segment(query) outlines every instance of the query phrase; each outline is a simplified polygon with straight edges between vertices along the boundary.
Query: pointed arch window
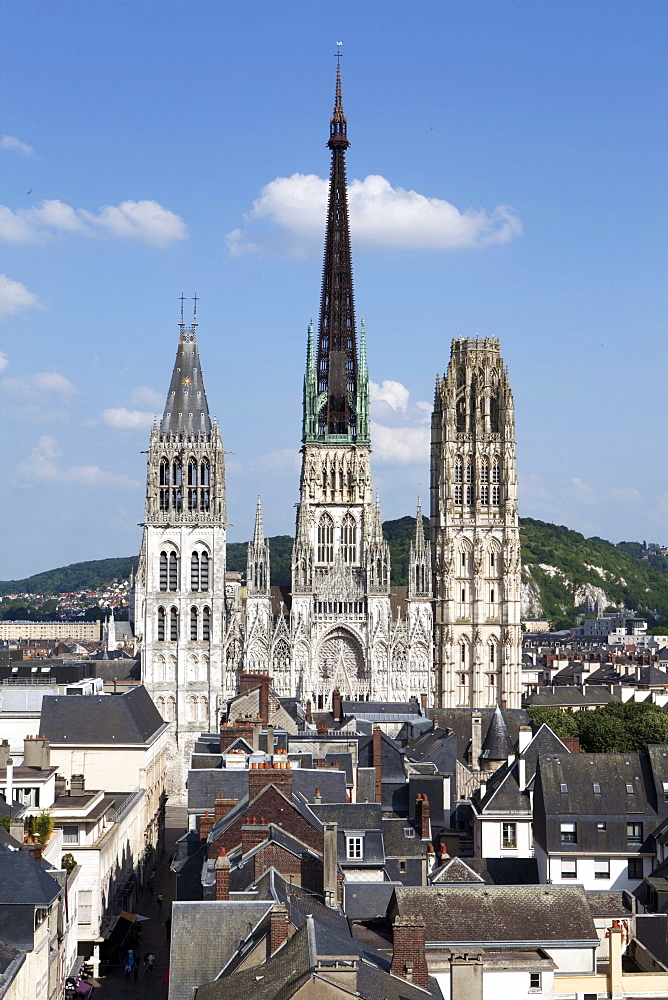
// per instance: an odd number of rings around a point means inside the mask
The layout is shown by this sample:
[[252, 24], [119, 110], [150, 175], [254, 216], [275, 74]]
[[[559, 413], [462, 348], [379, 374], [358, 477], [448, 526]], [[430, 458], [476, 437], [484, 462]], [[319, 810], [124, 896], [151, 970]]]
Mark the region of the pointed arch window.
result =
[[172, 607], [170, 610], [170, 641], [174, 642], [178, 641], [178, 611], [176, 607]]
[[159, 504], [161, 512], [169, 509], [169, 492], [170, 468], [169, 463], [165, 457], [160, 461], [159, 478], [159, 483], [160, 487], [159, 494]]
[[495, 669], [496, 663], [496, 648], [494, 643], [490, 643], [489, 648], [489, 665], [491, 669]]
[[466, 664], [467, 660], [467, 647], [466, 643], [460, 643], [460, 662], [463, 668]]
[[176, 712], [176, 704], [175, 699], [172, 695], [167, 699], [166, 706], [166, 721], [170, 722], [175, 720]]
[[209, 587], [209, 556], [206, 551], [202, 551], [200, 557], [200, 591], [208, 591]]
[[178, 588], [178, 562], [177, 555], [174, 551], [169, 554], [169, 591], [176, 591]]
[[492, 471], [492, 484], [500, 484], [501, 478], [501, 466], [500, 461], [497, 456], [494, 460]]
[[191, 556], [191, 591], [198, 591], [200, 584], [200, 560], [198, 552], [193, 552]]
[[159, 587], [160, 591], [167, 591], [168, 587], [168, 557], [167, 552], [163, 550], [160, 552], [159, 563]]
[[486, 459], [481, 463], [480, 474], [480, 480], [482, 484], [489, 483], [489, 465]]
[[480, 500], [481, 504], [485, 505], [489, 505], [489, 485], [483, 484], [480, 488]]
[[177, 459], [172, 462], [171, 471], [172, 490], [171, 493], [171, 508], [176, 511], [181, 511], [183, 507], [183, 498], [182, 494], [183, 482], [183, 477], [181, 461]]
[[196, 641], [198, 637], [198, 612], [196, 607], [191, 607], [190, 616], [190, 641]]
[[161, 642], [165, 640], [165, 607], [159, 607], [157, 614], [157, 640]]
[[352, 564], [357, 561], [357, 525], [355, 520], [351, 514], [347, 514], [343, 521], [341, 532], [341, 536], [342, 558], [345, 563]]
[[318, 526], [318, 561], [321, 563], [329, 563], [333, 562], [333, 522], [330, 516], [326, 512], [321, 517]]
[[454, 501], [455, 505], [461, 505], [463, 502], [463, 488], [461, 484], [456, 484], [454, 488]]
[[205, 458], [200, 465], [200, 501], [199, 506], [201, 511], [208, 511], [210, 508], [210, 465], [209, 460]]
[[454, 479], [456, 483], [461, 483], [463, 480], [463, 464], [462, 460], [459, 456], [456, 460], [455, 464]]
[[202, 638], [205, 642], [210, 640], [211, 622], [211, 611], [209, 607], [205, 606], [202, 612]]
[[500, 433], [500, 404], [499, 391], [497, 387], [495, 387], [492, 392], [490, 399], [490, 429], [492, 433]]

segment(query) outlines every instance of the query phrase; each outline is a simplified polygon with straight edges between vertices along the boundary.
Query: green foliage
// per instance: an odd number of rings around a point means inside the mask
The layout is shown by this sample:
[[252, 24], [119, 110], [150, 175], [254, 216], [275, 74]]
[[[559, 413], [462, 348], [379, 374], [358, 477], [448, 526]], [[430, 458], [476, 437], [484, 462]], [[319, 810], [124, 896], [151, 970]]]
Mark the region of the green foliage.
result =
[[8, 833], [10, 830], [10, 819], [9, 815], [0, 816], [0, 824]]
[[42, 847], [47, 843], [54, 828], [54, 819], [49, 811], [43, 810], [35, 820], [34, 829], [34, 833], [37, 837]]
[[547, 707], [533, 707], [526, 709], [535, 727], [545, 723], [560, 737], [569, 736], [579, 736], [581, 750], [594, 753], [615, 752], [643, 752], [649, 744], [662, 743], [668, 741], [668, 713], [658, 706], [645, 702], [626, 702], [612, 701], [602, 708], [593, 711], [581, 710], [575, 712]]
[[[647, 560], [638, 558], [644, 548], [638, 543], [624, 542], [616, 545], [597, 537], [587, 539], [581, 534], [570, 529], [529, 518], [520, 518], [520, 529], [524, 580], [536, 588], [544, 614], [552, 618], [567, 619], [569, 625], [574, 624], [576, 589], [587, 584], [604, 589], [611, 605], [636, 609], [646, 616], [656, 608], [661, 615], [668, 615], [668, 573], [662, 563], [664, 557], [651, 555]], [[543, 569], [540, 564], [556, 568], [557, 573]], [[648, 620], [654, 620], [650, 613]]]
[[87, 589], [96, 589], [105, 585], [115, 578], [120, 580], [128, 578], [131, 571], [136, 570], [137, 557], [132, 556], [89, 561], [77, 563], [37, 574], [23, 580], [17, 580], [0, 582], [0, 595], [15, 593], [41, 594], [48, 595], [66, 593]]
[[69, 852], [62, 855], [61, 862], [61, 867], [66, 871], [68, 875], [73, 871], [77, 864], [76, 860], [72, 854]]
[[[415, 517], [407, 516], [402, 518], [383, 522], [383, 534], [389, 544], [391, 564], [391, 586], [406, 586], [408, 581], [408, 562], [410, 543], [415, 539], [416, 521]], [[426, 540], [429, 539], [430, 527], [429, 519], [423, 516], [423, 522]]]
[[33, 836], [35, 833], [35, 826], [36, 820], [34, 816], [30, 815], [24, 818], [24, 830], [28, 835]]
[[[270, 553], [270, 567], [271, 585], [276, 586], [289, 586], [291, 581], [291, 558], [293, 539], [290, 535], [281, 535], [268, 538]], [[227, 570], [235, 572], [241, 572], [245, 575], [247, 564], [247, 558], [248, 542], [237, 542], [227, 544]]]

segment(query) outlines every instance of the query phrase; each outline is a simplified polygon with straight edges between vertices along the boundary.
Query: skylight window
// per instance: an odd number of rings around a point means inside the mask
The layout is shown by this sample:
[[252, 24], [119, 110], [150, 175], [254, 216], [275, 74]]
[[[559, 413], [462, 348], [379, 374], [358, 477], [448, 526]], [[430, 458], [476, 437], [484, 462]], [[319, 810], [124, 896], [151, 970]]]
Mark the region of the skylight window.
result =
[[596, 794], [601, 794], [601, 787], [599, 783], [593, 783], [593, 793]]
[[634, 794], [634, 787], [632, 783], [626, 783], [626, 792], [630, 794]]
[[561, 793], [567, 793], [568, 791], [568, 787], [566, 783], [561, 783], [560, 785], [560, 789]]

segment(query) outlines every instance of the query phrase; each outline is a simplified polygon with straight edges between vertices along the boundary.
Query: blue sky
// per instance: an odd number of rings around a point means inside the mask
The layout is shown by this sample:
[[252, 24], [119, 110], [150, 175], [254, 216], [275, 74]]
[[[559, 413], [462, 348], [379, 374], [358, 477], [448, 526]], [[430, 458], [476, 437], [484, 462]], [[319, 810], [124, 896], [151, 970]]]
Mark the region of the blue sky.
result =
[[4, 97], [0, 135], [0, 405], [2, 409], [2, 541], [0, 579], [14, 578], [78, 560], [136, 553], [140, 543], [148, 433], [154, 411], [161, 413], [177, 345], [179, 294], [198, 295], [199, 345], [210, 408], [219, 417], [228, 454], [229, 538], [242, 541], [252, 530], [255, 496], [262, 493], [268, 535], [293, 531], [307, 323], [318, 313], [335, 43], [342, 40], [357, 317], [365, 319], [373, 394], [374, 477], [385, 518], [414, 512], [417, 492], [428, 495], [428, 418], [436, 373], [446, 370], [452, 336], [499, 336], [515, 394], [521, 513], [612, 539], [668, 540], [668, 486], [665, 455], [666, 5], [658, 2], [490, 2], [352, 3], [114, 0], [5, 0], [0, 18], [0, 80]]

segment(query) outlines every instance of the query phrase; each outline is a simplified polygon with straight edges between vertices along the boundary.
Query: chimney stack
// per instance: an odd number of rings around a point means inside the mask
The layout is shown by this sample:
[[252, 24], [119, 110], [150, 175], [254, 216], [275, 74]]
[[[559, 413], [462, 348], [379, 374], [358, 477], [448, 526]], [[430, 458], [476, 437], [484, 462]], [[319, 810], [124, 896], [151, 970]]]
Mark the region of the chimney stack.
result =
[[268, 673], [264, 672], [242, 672], [240, 679], [239, 693], [242, 694], [260, 687], [259, 702], [259, 714], [265, 727], [268, 725], [270, 708], [269, 697], [269, 690], [271, 679]]
[[276, 951], [288, 938], [289, 925], [288, 920], [288, 913], [286, 907], [282, 904], [274, 904], [270, 916], [269, 956], [273, 955]]
[[214, 802], [214, 824], [218, 823], [232, 808], [238, 804], [238, 800], [219, 797]]
[[272, 757], [275, 751], [275, 747], [274, 726], [270, 724], [271, 725], [267, 725], [266, 734], [266, 754]]
[[48, 770], [50, 766], [50, 746], [48, 740], [43, 736], [27, 737], [24, 740], [24, 766]]
[[266, 840], [267, 840], [269, 829], [264, 817], [258, 818], [254, 816], [246, 821], [241, 828], [241, 842], [242, 856], [244, 856]]
[[520, 754], [524, 752], [532, 739], [532, 729], [529, 727], [522, 726], [519, 728], [518, 749]]
[[70, 780], [70, 795], [74, 795], [76, 796], [84, 794], [85, 786], [85, 778], [84, 774], [72, 774]]
[[373, 753], [373, 765], [375, 772], [375, 803], [382, 803], [382, 734], [380, 728], [376, 725], [373, 731], [373, 743], [372, 747]]
[[214, 817], [209, 815], [207, 810], [204, 815], [200, 818], [199, 824], [200, 840], [205, 843], [214, 824]]
[[292, 771], [289, 760], [284, 762], [268, 762], [264, 765], [252, 763], [248, 772], [249, 784], [249, 802], [253, 800], [267, 785], [272, 784], [282, 792], [287, 798], [291, 798], [292, 788]]
[[0, 745], [0, 767], [4, 768], [7, 767], [7, 762], [11, 755], [10, 747], [8, 739], [4, 739]]
[[224, 846], [220, 851], [214, 865], [216, 884], [216, 901], [227, 901], [230, 897], [230, 862], [227, 856]]
[[425, 940], [426, 936], [424, 919], [417, 917], [398, 917], [394, 919], [393, 930], [393, 953], [391, 967], [391, 974], [398, 976], [425, 990], [428, 990], [428, 972], [425, 948]]
[[325, 903], [328, 907], [335, 908], [338, 904], [338, 824], [334, 822], [324, 822], [323, 827], [323, 890]]
[[8, 756], [6, 766], [6, 783], [5, 796], [7, 804], [11, 809], [13, 798], [13, 773], [14, 769], [13, 764], [13, 759]]
[[342, 722], [344, 718], [342, 708], [342, 700], [341, 695], [338, 689], [335, 689], [332, 694], [332, 712], [334, 720], [338, 722]]
[[470, 765], [473, 770], [478, 770], [480, 767], [479, 759], [482, 751], [482, 720], [481, 716], [478, 712], [474, 712], [471, 717], [471, 756]]

